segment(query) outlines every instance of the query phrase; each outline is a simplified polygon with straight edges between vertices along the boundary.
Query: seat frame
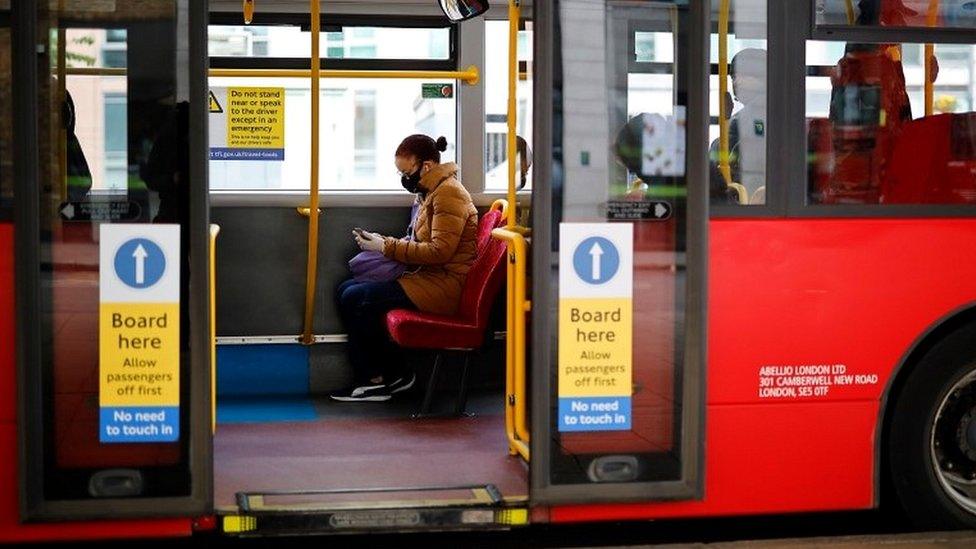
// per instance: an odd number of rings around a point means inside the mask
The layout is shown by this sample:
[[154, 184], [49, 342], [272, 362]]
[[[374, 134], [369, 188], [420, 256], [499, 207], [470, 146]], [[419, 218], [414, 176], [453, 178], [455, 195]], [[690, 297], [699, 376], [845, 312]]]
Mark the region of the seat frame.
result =
[[[443, 417], [472, 417], [476, 415], [466, 411], [468, 391], [468, 375], [471, 357], [476, 349], [446, 349], [439, 350], [435, 353], [433, 366], [419, 411], [411, 416], [414, 419], [423, 419]], [[441, 367], [446, 360], [451, 355], [462, 357], [463, 361], [460, 373], [460, 378], [454, 407], [452, 412], [435, 414], [430, 411], [433, 402], [433, 398], [436, 391], [443, 372]]]
[[[472, 355], [488, 343], [483, 333], [480, 346], [476, 348], [461, 347], [457, 348], [431, 349], [412, 349], [417, 351], [424, 350], [434, 352], [434, 362], [419, 411], [411, 416], [415, 419], [445, 417], [471, 417], [475, 415], [466, 412], [470, 360]], [[460, 355], [463, 359], [460, 375], [459, 385], [452, 413], [433, 414], [430, 410], [433, 402], [433, 398], [442, 375], [443, 367], [447, 357], [453, 355]], [[505, 219], [503, 214], [494, 224], [493, 228], [498, 227]], [[500, 261], [503, 262], [509, 260], [507, 250]], [[485, 251], [479, 249], [479, 255]], [[485, 326], [485, 333], [489, 328]], [[488, 244], [492, 244], [489, 239]], [[498, 288], [499, 293], [502, 288]], [[405, 350], [410, 350], [409, 346]]]

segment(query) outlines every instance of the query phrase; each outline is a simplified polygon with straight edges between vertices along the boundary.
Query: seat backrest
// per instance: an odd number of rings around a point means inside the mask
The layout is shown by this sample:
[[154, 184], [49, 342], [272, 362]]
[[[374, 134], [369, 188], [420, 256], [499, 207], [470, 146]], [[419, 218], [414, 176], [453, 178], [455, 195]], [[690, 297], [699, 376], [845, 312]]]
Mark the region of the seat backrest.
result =
[[946, 187], [948, 182], [947, 168], [951, 160], [951, 141], [953, 114], [941, 114], [914, 120], [905, 124], [896, 139], [886, 163], [881, 187], [883, 203], [890, 204], [955, 203], [961, 201]]
[[476, 248], [477, 250], [477, 255], [480, 255], [485, 246], [491, 239], [491, 231], [495, 228], [499, 227], [502, 221], [502, 212], [498, 210], [489, 210], [482, 216], [478, 227]]
[[459, 317], [480, 327], [486, 327], [491, 309], [505, 276], [505, 259], [508, 251], [505, 242], [490, 237], [491, 230], [501, 223], [501, 212], [489, 211], [483, 216], [479, 225], [477, 257], [467, 275], [461, 297], [458, 313]]

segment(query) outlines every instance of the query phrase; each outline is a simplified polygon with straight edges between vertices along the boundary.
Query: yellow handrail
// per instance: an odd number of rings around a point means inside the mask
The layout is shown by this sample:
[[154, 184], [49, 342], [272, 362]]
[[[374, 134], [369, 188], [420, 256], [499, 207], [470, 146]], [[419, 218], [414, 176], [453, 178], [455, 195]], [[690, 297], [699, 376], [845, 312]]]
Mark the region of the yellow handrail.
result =
[[855, 24], [856, 17], [853, 2], [853, 0], [846, 0], [846, 13], [849, 26]]
[[492, 231], [492, 236], [506, 242], [507, 252], [506, 357], [506, 431], [511, 455], [520, 455], [528, 462], [530, 458], [530, 451], [528, 445], [530, 434], [528, 423], [526, 369], [526, 316], [531, 310], [531, 301], [526, 298], [526, 266], [528, 257], [526, 241], [521, 232], [505, 228], [499, 228]]
[[243, 0], [243, 19], [246, 26], [252, 23], [255, 7], [254, 0]]
[[[932, 116], [934, 113], [934, 79], [932, 78], [935, 62], [935, 49], [934, 44], [929, 43], [924, 46], [925, 57], [924, 94], [925, 112], [925, 116]], [[939, 0], [930, 0], [927, 16], [927, 23], [929, 27], [935, 27], [937, 22], [939, 7]]]
[[[321, 75], [327, 78], [366, 78], [389, 79], [457, 79], [471, 85], [477, 84], [480, 78], [480, 73], [477, 67], [472, 65], [463, 70], [457, 71], [390, 70], [364, 70], [320, 69]], [[271, 77], [294, 78], [309, 78], [311, 71], [307, 69], [221, 69], [209, 69], [209, 77]]]
[[517, 143], [516, 139], [517, 93], [518, 63], [517, 40], [520, 15], [519, 0], [509, 0], [508, 9], [509, 26], [508, 43], [508, 88], [507, 121], [508, 190], [507, 197], [510, 210], [510, 214], [507, 219], [507, 227], [511, 228], [515, 226], [517, 218], [516, 186], [516, 167]]
[[499, 204], [506, 219], [506, 228], [493, 229], [492, 236], [506, 242], [507, 254], [506, 289], [506, 399], [505, 414], [506, 430], [510, 455], [519, 455], [528, 462], [530, 458], [526, 387], [526, 368], [525, 359], [526, 337], [525, 316], [531, 307], [531, 302], [526, 299], [526, 281], [527, 245], [524, 235], [529, 229], [517, 226], [516, 177], [516, 165], [517, 145], [516, 134], [518, 61], [517, 42], [520, 13], [518, 0], [509, 0], [508, 9], [509, 25], [508, 48], [509, 61], [508, 82], [507, 126], [508, 188], [507, 201], [496, 201], [492, 206], [492, 210]]
[[739, 183], [732, 182], [727, 185], [736, 191], [738, 197], [738, 203], [741, 205], [745, 205], [749, 203], [749, 195], [747, 190], [745, 186]]
[[126, 68], [89, 67], [69, 67], [64, 70], [65, 74], [69, 76], [124, 76], [128, 73]]
[[[327, 78], [365, 78], [388, 79], [440, 79], [449, 80], [456, 79], [470, 85], [478, 84], [480, 77], [480, 71], [476, 66], [472, 65], [463, 70], [457, 71], [392, 70], [356, 70], [320, 69], [320, 76]], [[311, 78], [312, 69], [229, 69], [213, 68], [208, 71], [209, 77], [230, 77], [253, 78], [259, 77], [290, 78]], [[70, 76], [126, 76], [127, 70], [123, 68], [80, 67], [66, 68], [66, 74]]]
[[[310, 0], [311, 38], [311, 66], [310, 70], [311, 80], [310, 88], [311, 92], [310, 191], [309, 211], [319, 211], [319, 128], [320, 50], [319, 46], [320, 30], [320, 0]], [[317, 277], [318, 235], [319, 215], [309, 215], [306, 290], [304, 326], [302, 344], [309, 345], [314, 342], [314, 308]]]
[[497, 199], [490, 205], [489, 211], [500, 211], [503, 219], [507, 219], [508, 214], [509, 210], [508, 205], [508, 201], [504, 199]]
[[728, 41], [730, 0], [721, 0], [720, 6], [718, 35], [719, 87], [719, 121], [720, 137], [718, 167], [723, 178], [727, 184], [732, 183], [730, 162], [729, 123], [729, 115], [726, 111], [726, 98], [728, 94]]
[[[63, 106], [66, 101], [67, 92], [66, 87], [66, 30], [63, 26], [57, 30], [57, 69], [58, 73], [57, 84], [57, 95], [59, 107], [58, 148], [59, 161], [58, 166], [58, 180], [60, 196], [62, 203], [68, 199], [67, 143], [67, 129]], [[60, 0], [58, 9], [60, 13], [64, 13], [63, 0]]]
[[216, 240], [220, 230], [220, 226], [216, 224], [210, 224], [209, 275], [210, 284], [209, 293], [210, 327], [210, 366], [211, 370], [210, 374], [211, 382], [210, 390], [211, 400], [211, 432], [214, 433], [216, 429], [216, 311]]

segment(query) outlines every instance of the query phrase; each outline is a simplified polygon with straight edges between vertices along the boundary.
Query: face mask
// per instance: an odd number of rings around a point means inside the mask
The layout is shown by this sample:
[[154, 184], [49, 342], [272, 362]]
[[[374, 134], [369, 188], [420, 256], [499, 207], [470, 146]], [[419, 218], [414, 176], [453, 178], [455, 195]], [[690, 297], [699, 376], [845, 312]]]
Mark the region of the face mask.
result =
[[420, 168], [416, 172], [410, 175], [403, 175], [401, 178], [401, 183], [404, 189], [411, 193], [417, 193], [419, 189], [419, 184], [421, 177], [420, 172]]

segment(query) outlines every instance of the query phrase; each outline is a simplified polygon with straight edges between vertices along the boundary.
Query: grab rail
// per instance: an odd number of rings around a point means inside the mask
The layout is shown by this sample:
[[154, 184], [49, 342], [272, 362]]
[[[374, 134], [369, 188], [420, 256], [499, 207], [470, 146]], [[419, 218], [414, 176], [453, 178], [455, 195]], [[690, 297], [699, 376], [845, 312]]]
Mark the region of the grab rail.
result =
[[[480, 81], [480, 72], [477, 66], [472, 65], [463, 70], [449, 71], [402, 70], [372, 70], [320, 69], [320, 76], [327, 78], [365, 78], [388, 79], [456, 79], [473, 86]], [[208, 72], [209, 77], [231, 77], [254, 78], [260, 77], [275, 78], [311, 78], [312, 69], [245, 69], [211, 68]], [[65, 74], [71, 76], [125, 76], [128, 71], [124, 68], [85, 67], [71, 67], [65, 69]]]
[[526, 315], [531, 309], [531, 301], [526, 298], [526, 263], [528, 256], [527, 242], [523, 234], [529, 231], [523, 227], [493, 229], [492, 233], [493, 237], [506, 242], [507, 249], [506, 336], [506, 399], [505, 414], [506, 432], [509, 443], [509, 451], [511, 455], [521, 455], [527, 462], [531, 458], [528, 444], [530, 437], [528, 422], [526, 379]]
[[726, 112], [726, 98], [728, 94], [728, 75], [729, 69], [728, 54], [729, 17], [730, 0], [721, 0], [719, 11], [718, 34], [719, 88], [719, 128], [720, 132], [718, 168], [726, 184], [732, 183], [730, 160], [730, 138], [729, 117], [730, 113]]
[[[335, 69], [321, 69], [321, 76], [329, 78], [368, 78], [391, 79], [457, 79], [471, 85], [477, 84], [480, 78], [480, 73], [477, 67], [473, 65], [463, 70], [453, 71], [393, 70], [374, 70], [365, 69], [357, 70]], [[308, 78], [310, 73], [309, 69], [233, 69], [213, 68], [209, 70], [209, 77], [281, 77]]]
[[[507, 204], [501, 206], [506, 220], [506, 227], [492, 230], [492, 237], [506, 242], [507, 251], [506, 306], [506, 394], [505, 413], [506, 429], [510, 455], [520, 455], [527, 462], [530, 457], [526, 386], [526, 333], [525, 318], [531, 307], [531, 301], [526, 298], [526, 264], [528, 256], [525, 235], [529, 233], [529, 229], [517, 225], [516, 176], [515, 156], [517, 152], [516, 135], [516, 83], [518, 77], [517, 38], [520, 15], [519, 0], [509, 0], [508, 7], [509, 30], [508, 41], [508, 70], [507, 138], [508, 177]], [[493, 210], [501, 200], [492, 205]]]
[[[310, 186], [309, 212], [319, 212], [319, 151], [320, 95], [319, 91], [320, 81], [320, 0], [310, 0], [311, 38], [310, 88], [311, 93]], [[308, 219], [308, 243], [304, 324], [302, 339], [304, 345], [314, 344], [314, 307], [317, 279], [319, 216], [309, 214]]]
[[508, 214], [509, 210], [508, 201], [504, 199], [497, 199], [489, 206], [489, 211], [498, 211], [502, 214], [502, 219], [507, 219]]
[[854, 25], [856, 18], [854, 5], [852, 0], [845, 0], [846, 15], [849, 25]]
[[216, 241], [221, 227], [216, 224], [210, 224], [209, 231], [209, 281], [210, 339], [210, 371], [211, 433], [215, 433], [217, 416], [216, 411], [216, 340]]
[[507, 228], [512, 229], [517, 224], [516, 177], [516, 164], [515, 159], [517, 152], [516, 134], [517, 130], [517, 89], [518, 63], [517, 41], [520, 16], [519, 0], [509, 0], [508, 7], [509, 26], [508, 31], [508, 74], [507, 89], [508, 93], [507, 110], [507, 147], [508, 189], [507, 196], [509, 207], [511, 211], [507, 221]]
[[[928, 42], [924, 47], [924, 100], [925, 116], [932, 116], [934, 113], [934, 79], [932, 78], [936, 61], [934, 44]], [[936, 27], [938, 20], [938, 15], [940, 4], [939, 0], [930, 0], [929, 7], [927, 13], [927, 25], [930, 27]]]

